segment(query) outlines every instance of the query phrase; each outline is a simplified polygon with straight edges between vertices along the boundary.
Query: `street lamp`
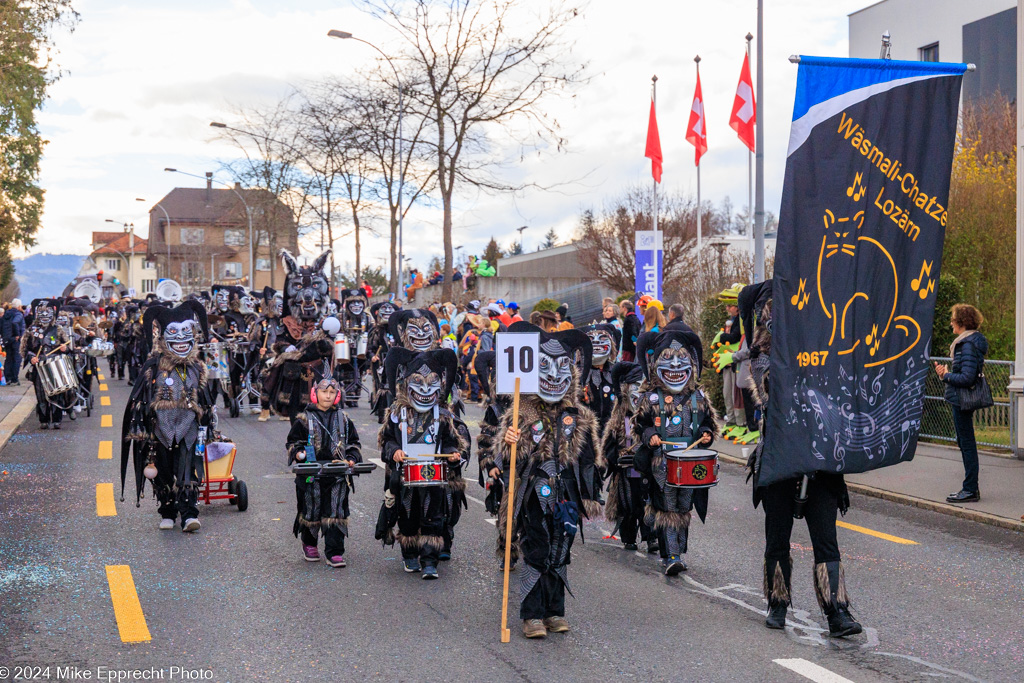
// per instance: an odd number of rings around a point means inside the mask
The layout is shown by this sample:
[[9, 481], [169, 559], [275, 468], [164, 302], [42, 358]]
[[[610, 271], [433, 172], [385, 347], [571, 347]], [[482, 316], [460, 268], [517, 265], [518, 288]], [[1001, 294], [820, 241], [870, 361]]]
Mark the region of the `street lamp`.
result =
[[[393, 61], [376, 45], [363, 39], [356, 37], [350, 32], [332, 29], [328, 32], [327, 36], [342, 39], [350, 39], [366, 44], [374, 49], [388, 62], [394, 73], [399, 96], [398, 109], [398, 151], [400, 176], [398, 194], [398, 211], [399, 215], [398, 238], [398, 262], [399, 280], [402, 279], [403, 249], [403, 228], [404, 216], [402, 208], [403, 204], [404, 174], [405, 165], [403, 149], [403, 90], [401, 80]], [[394, 293], [397, 298], [399, 291], [400, 283], [396, 281]]]
[[112, 219], [105, 219], [105, 222], [117, 224], [122, 224], [124, 231], [130, 235], [129, 244], [129, 250], [132, 258], [126, 258], [128, 269], [128, 276], [129, 288], [132, 288], [133, 282], [133, 272], [132, 259], [134, 256], [134, 224], [120, 221], [116, 221]]
[[[170, 271], [171, 267], [170, 249], [169, 238], [169, 234], [171, 226], [171, 221], [168, 213], [164, 207], [158, 202], [155, 206], [163, 211], [166, 219], [166, 227], [163, 234], [166, 248], [167, 251], [165, 269], [165, 278], [171, 279]], [[143, 198], [136, 198], [136, 201], [143, 202], [147, 201]]]
[[521, 253], [526, 253], [525, 246], [523, 240], [523, 233], [529, 226], [522, 226], [516, 229], [519, 233], [519, 241]]
[[241, 194], [236, 188], [229, 184], [213, 179], [212, 174], [204, 178], [204, 177], [189, 173], [173, 168], [165, 168], [163, 171], [181, 174], [202, 180], [206, 179], [224, 186], [233, 191], [245, 207], [248, 225], [249, 239], [249, 287], [250, 291], [255, 289], [254, 280], [254, 270], [253, 231], [251, 210]]

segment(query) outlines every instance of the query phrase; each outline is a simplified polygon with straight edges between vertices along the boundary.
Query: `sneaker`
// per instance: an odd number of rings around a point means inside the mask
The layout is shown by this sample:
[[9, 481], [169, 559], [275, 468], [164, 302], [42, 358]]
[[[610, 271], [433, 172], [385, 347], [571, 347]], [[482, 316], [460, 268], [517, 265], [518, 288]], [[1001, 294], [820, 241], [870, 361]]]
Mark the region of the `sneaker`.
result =
[[404, 560], [404, 571], [408, 573], [415, 573], [421, 571], [421, 566], [418, 558], [410, 558]]
[[529, 619], [523, 621], [523, 632], [525, 637], [530, 639], [541, 638], [545, 638], [547, 634], [547, 629], [542, 619]]
[[569, 624], [565, 618], [561, 616], [552, 616], [554, 617], [545, 618], [543, 621], [544, 626], [552, 633], [564, 633], [570, 630]]
[[637, 551], [638, 547], [636, 543], [625, 543], [623, 547], [624, 550], [633, 551]]
[[260, 413], [258, 420], [260, 422], [264, 422], [268, 421], [270, 416], [269, 411], [270, 410], [265, 410]]
[[659, 552], [660, 546], [658, 541], [647, 541], [647, 553], [651, 554]]
[[316, 545], [307, 545], [303, 544], [303, 555], [305, 560], [311, 562], [318, 562], [321, 558], [318, 549]]
[[42, 423], [39, 427], [43, 430], [48, 430], [49, 428], [49, 423]]
[[670, 555], [665, 561], [665, 576], [676, 576], [681, 572], [686, 570], [687, 568], [686, 564], [676, 555]]
[[451, 557], [451, 555], [450, 551], [441, 551], [439, 555], [439, 560], [442, 561], [450, 561]]
[[290, 421], [290, 418], [286, 415], [279, 415], [278, 417], [279, 421]]
[[949, 495], [946, 499], [946, 502], [953, 503], [961, 503], [976, 502], [980, 501], [980, 491], [971, 492], [966, 490], [961, 490], [960, 492]]
[[187, 532], [189, 533], [197, 531], [201, 528], [201, 524], [197, 518], [190, 518], [185, 521], [182, 530], [183, 532]]
[[175, 524], [175, 520], [167, 518], [161, 518], [159, 525], [159, 530], [169, 530], [173, 529]]
[[326, 559], [326, 563], [330, 566], [336, 568], [343, 568], [347, 566], [344, 558], [340, 555], [335, 555]]
[[436, 567], [432, 565], [426, 565], [423, 569], [421, 578], [425, 580], [433, 580], [439, 578], [438, 572]]
[[60, 430], [61, 428], [61, 423], [53, 423], [52, 428], [54, 430]]

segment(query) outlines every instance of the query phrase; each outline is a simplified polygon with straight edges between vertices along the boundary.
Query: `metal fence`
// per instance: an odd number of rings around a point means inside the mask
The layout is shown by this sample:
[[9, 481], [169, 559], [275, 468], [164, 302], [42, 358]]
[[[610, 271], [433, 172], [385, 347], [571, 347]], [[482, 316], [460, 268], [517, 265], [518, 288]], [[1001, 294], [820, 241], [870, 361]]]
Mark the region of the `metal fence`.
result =
[[[985, 360], [984, 372], [992, 392], [994, 403], [992, 407], [976, 411], [974, 417], [977, 444], [1002, 448], [1012, 448], [1015, 443], [1011, 404], [1008, 388], [1010, 377], [1013, 373], [1013, 361]], [[945, 386], [932, 369], [927, 376], [921, 432], [921, 437], [956, 442], [950, 406], [944, 399]], [[932, 357], [931, 361], [950, 364], [951, 358]]]
[[606, 293], [600, 282], [595, 280], [590, 282], [547, 293], [541, 297], [518, 301], [522, 311], [528, 312], [532, 311], [533, 306], [542, 299], [549, 298], [568, 305], [569, 313], [574, 322], [578, 326], [589, 324], [592, 320], [600, 320], [602, 315], [602, 300]]

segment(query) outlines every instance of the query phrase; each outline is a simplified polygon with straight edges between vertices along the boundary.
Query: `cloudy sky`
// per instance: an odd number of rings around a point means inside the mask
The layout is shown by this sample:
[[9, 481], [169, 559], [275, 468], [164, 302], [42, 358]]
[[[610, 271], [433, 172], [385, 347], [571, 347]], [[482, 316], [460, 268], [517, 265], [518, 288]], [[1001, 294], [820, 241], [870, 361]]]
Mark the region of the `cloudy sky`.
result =
[[[48, 142], [41, 180], [46, 192], [46, 209], [35, 252], [87, 254], [92, 231], [111, 228], [104, 219], [133, 222], [145, 236], [149, 208], [175, 186], [200, 186], [202, 181], [162, 172], [169, 166], [199, 174], [217, 169], [238, 151], [213, 139], [210, 120], [231, 120], [232, 109], [272, 102], [293, 87], [369, 63], [375, 55], [364, 45], [327, 38], [327, 30], [340, 27], [387, 49], [398, 44], [394, 34], [346, 0], [120, 0], [76, 0], [82, 20], [73, 34], [56, 37], [66, 75], [54, 86], [39, 123]], [[574, 29], [573, 60], [587, 60], [592, 80], [571, 100], [553, 100], [549, 105], [569, 142], [568, 153], [525, 159], [516, 172], [542, 186], [580, 179], [557, 192], [531, 191], [516, 197], [465, 192], [456, 201], [454, 242], [479, 253], [492, 235], [507, 245], [524, 224], [527, 251], [553, 226], [563, 241], [571, 238], [581, 209], [600, 205], [632, 183], [650, 181], [649, 162], [643, 157], [652, 73], [658, 75], [658, 114], [664, 157], [664, 188], [696, 193], [693, 148], [683, 139], [695, 83], [693, 55], [700, 54], [709, 148], [702, 164], [702, 198], [718, 203], [728, 195], [738, 210], [747, 202], [747, 153], [727, 124], [744, 52], [745, 34], [756, 30], [756, 0], [593, 0]], [[867, 0], [769, 0], [765, 18], [765, 147], [766, 209], [778, 212], [797, 68], [786, 60], [791, 53], [847, 56], [847, 14], [871, 3]], [[414, 209], [406, 223], [406, 250], [420, 266], [440, 250], [440, 211], [427, 207]], [[364, 264], [381, 264], [388, 247], [384, 237], [363, 241]], [[338, 240], [339, 263], [351, 258], [353, 244]]]

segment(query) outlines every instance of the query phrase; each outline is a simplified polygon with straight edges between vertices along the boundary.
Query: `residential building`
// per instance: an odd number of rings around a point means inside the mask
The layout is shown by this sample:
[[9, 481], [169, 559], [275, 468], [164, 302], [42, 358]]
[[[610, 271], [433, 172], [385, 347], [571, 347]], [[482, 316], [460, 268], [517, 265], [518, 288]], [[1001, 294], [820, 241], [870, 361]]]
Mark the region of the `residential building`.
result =
[[[109, 232], [93, 231], [92, 236], [92, 251], [83, 263], [78, 276], [95, 276], [100, 272], [104, 273], [102, 284], [104, 297], [110, 297], [116, 293], [119, 297], [124, 290], [130, 295], [142, 297], [146, 294], [154, 291], [157, 281], [157, 271], [152, 261], [147, 258], [148, 241], [132, 232]], [[116, 288], [116, 283], [122, 284], [126, 290]]]
[[156, 203], [150, 211], [148, 258], [158, 265], [159, 278], [169, 277], [179, 282], [186, 293], [209, 288], [213, 283], [249, 285], [249, 225], [245, 206], [251, 211], [253, 236], [256, 246], [253, 253], [255, 270], [254, 285], [257, 290], [269, 285], [280, 289], [286, 272], [276, 254], [283, 248], [298, 254], [298, 231], [291, 210], [267, 190], [245, 189], [236, 184], [234, 189], [214, 188], [208, 172], [206, 188], [175, 188]]
[[899, 60], [963, 62], [976, 64], [978, 70], [965, 74], [963, 82], [963, 97], [968, 101], [985, 98], [999, 92], [1012, 101], [1016, 100], [1016, 0], [883, 0], [849, 15], [849, 57], [879, 58], [882, 34], [888, 30], [891, 38], [890, 58]]

